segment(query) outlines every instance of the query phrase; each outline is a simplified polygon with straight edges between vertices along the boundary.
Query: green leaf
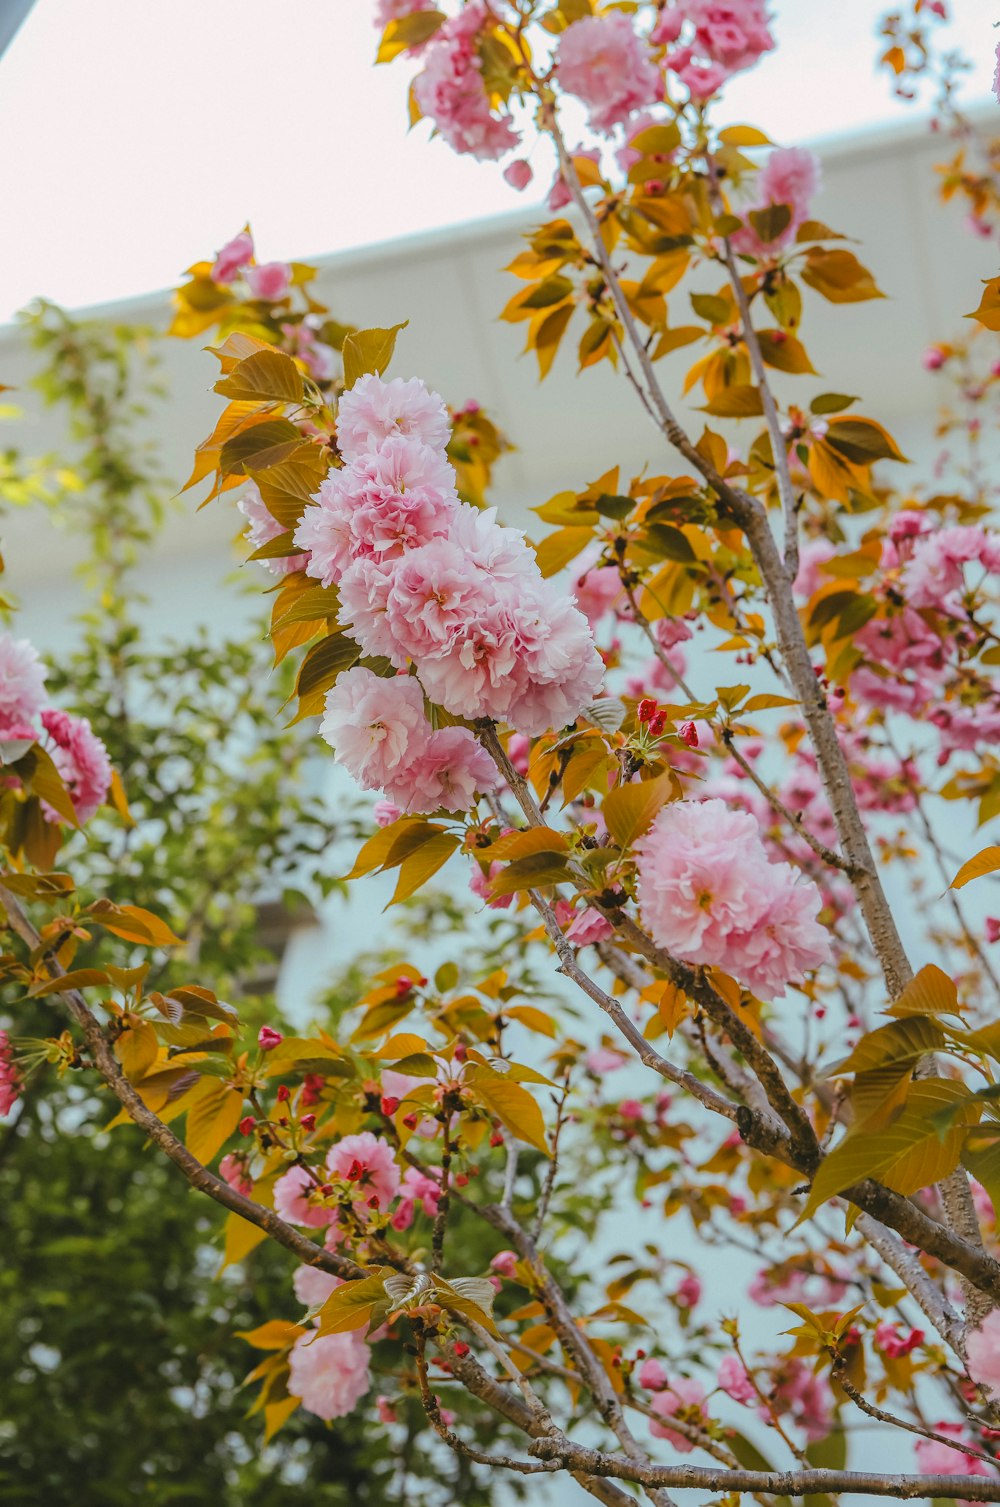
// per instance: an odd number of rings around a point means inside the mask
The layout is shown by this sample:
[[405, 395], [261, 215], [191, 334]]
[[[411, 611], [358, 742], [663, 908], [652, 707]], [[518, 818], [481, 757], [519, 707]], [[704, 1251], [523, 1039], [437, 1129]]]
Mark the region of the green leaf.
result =
[[422, 843], [415, 851], [405, 858], [400, 867], [398, 882], [389, 905], [394, 905], [410, 897], [430, 879], [447, 861], [460, 845], [461, 840], [457, 835], [439, 830]]
[[319, 1311], [317, 1332], [320, 1336], [351, 1331], [365, 1327], [372, 1318], [376, 1309], [389, 1307], [389, 1300], [384, 1285], [385, 1277], [392, 1274], [392, 1268], [380, 1267], [376, 1272], [358, 1281], [346, 1282], [332, 1293]]
[[641, 543], [653, 553], [660, 557], [684, 564], [693, 564], [697, 562], [697, 557], [690, 542], [680, 529], [672, 525], [659, 522], [650, 522]]
[[360, 378], [367, 374], [384, 372], [392, 358], [398, 333], [407, 327], [408, 320], [387, 329], [377, 328], [355, 331], [346, 337], [343, 346], [343, 360], [345, 389], [350, 390]]
[[810, 402], [810, 411], [817, 415], [840, 412], [858, 400], [856, 396], [832, 393], [818, 395]]
[[329, 635], [310, 648], [299, 670], [294, 693], [299, 699], [299, 709], [294, 721], [322, 712], [326, 695], [341, 673], [352, 666], [361, 654], [360, 646], [344, 632], [339, 631]]
[[622, 520], [630, 514], [636, 506], [636, 501], [632, 497], [603, 494], [596, 499], [594, 505], [599, 514], [617, 521]]
[[779, 238], [791, 223], [791, 208], [784, 204], [771, 204], [758, 210], [751, 210], [748, 216], [749, 221], [761, 242], [765, 245], [769, 245]]
[[694, 313], [714, 327], [728, 323], [732, 315], [732, 304], [721, 296], [695, 293], [690, 295], [690, 302]]
[[551, 850], [537, 852], [517, 859], [507, 865], [490, 884], [490, 894], [496, 897], [564, 882], [568, 876], [565, 856]]
[[302, 435], [296, 426], [288, 420], [281, 418], [254, 425], [226, 441], [220, 452], [219, 465], [222, 475], [246, 474], [252, 471], [265, 470], [284, 462], [302, 445]]

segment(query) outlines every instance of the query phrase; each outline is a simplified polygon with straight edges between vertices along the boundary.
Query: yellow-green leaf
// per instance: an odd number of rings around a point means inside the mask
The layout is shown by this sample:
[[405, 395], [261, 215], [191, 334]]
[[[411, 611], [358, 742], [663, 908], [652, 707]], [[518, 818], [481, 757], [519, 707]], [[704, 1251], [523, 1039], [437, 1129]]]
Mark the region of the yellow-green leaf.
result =
[[548, 1156], [550, 1152], [546, 1141], [544, 1120], [540, 1108], [530, 1093], [505, 1076], [487, 1067], [477, 1065], [468, 1069], [464, 1080], [479, 1102], [500, 1120], [515, 1136]]
[[388, 366], [392, 358], [398, 333], [407, 326], [408, 320], [389, 328], [376, 328], [354, 331], [345, 338], [342, 350], [345, 388], [350, 390], [363, 375], [374, 373], [382, 373]]
[[607, 828], [618, 845], [624, 849], [646, 832], [661, 808], [676, 792], [676, 782], [669, 772], [650, 780], [618, 786], [607, 795], [602, 808]]
[[973, 880], [1000, 869], [1000, 846], [990, 846], [962, 865], [949, 887], [953, 889], [960, 889]]

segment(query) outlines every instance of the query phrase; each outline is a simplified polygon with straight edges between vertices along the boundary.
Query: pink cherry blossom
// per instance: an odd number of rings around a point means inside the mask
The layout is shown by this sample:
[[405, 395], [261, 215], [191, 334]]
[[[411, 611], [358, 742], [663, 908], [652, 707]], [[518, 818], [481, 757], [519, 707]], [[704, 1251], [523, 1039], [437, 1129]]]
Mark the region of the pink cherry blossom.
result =
[[637, 1374], [639, 1385], [648, 1390], [655, 1391], [661, 1391], [667, 1386], [668, 1378], [667, 1372], [660, 1361], [654, 1357], [644, 1360]]
[[687, 1272], [682, 1279], [673, 1295], [680, 1306], [691, 1309], [695, 1307], [700, 1301], [703, 1291], [702, 1283], [694, 1272]]
[[14, 1061], [13, 1048], [7, 1031], [0, 1027], [0, 1116], [7, 1116], [20, 1096], [20, 1075]]
[[514, 189], [519, 192], [527, 188], [533, 177], [533, 172], [529, 163], [524, 159], [515, 159], [504, 169], [503, 176], [506, 182]]
[[463, 727], [448, 727], [430, 732], [416, 756], [395, 774], [387, 788], [391, 797], [404, 811], [430, 813], [441, 808], [453, 812], [465, 812], [472, 806], [476, 793], [492, 790], [498, 782], [498, 773], [493, 761], [469, 730]]
[[429, 731], [421, 689], [412, 677], [381, 678], [368, 669], [357, 666], [342, 674], [327, 696], [325, 713], [320, 726], [320, 734], [334, 749], [337, 759], [364, 789], [385, 789], [423, 752]]
[[402, 813], [399, 807], [392, 801], [388, 799], [380, 799], [374, 804], [373, 815], [377, 825], [381, 828], [387, 827], [397, 821]]
[[757, 1393], [742, 1361], [735, 1355], [730, 1353], [723, 1356], [720, 1361], [717, 1375], [718, 1385], [724, 1391], [735, 1401], [742, 1404], [757, 1402]]
[[220, 1159], [219, 1168], [219, 1175], [236, 1191], [249, 1197], [253, 1190], [253, 1182], [248, 1174], [246, 1161], [244, 1157], [237, 1154], [229, 1153]]
[[[269, 511], [256, 484], [250, 481], [237, 502], [237, 506], [250, 525], [243, 535], [254, 551], [282, 535], [286, 530]], [[309, 555], [305, 553], [282, 557], [266, 558], [256, 562], [273, 574], [280, 575], [306, 569], [309, 563]]]
[[697, 52], [731, 73], [751, 67], [761, 55], [774, 47], [774, 40], [770, 32], [765, 0], [681, 0], [680, 8], [694, 28], [694, 47]]
[[370, 1388], [369, 1347], [358, 1331], [320, 1336], [311, 1333], [299, 1336], [289, 1354], [288, 1393], [299, 1398], [305, 1409], [328, 1421], [349, 1414]]
[[377, 443], [342, 468], [331, 471], [320, 485], [313, 504], [305, 509], [294, 536], [296, 543], [312, 552], [307, 571], [325, 585], [337, 582], [348, 566], [359, 557], [375, 557], [379, 562], [447, 533], [457, 505], [453, 470], [442, 455], [410, 436], [395, 434]]
[[966, 588], [965, 566], [975, 561], [991, 572], [1000, 567], [1000, 535], [987, 533], [980, 525], [953, 525], [924, 536], [917, 541], [902, 574], [902, 586], [911, 607], [932, 609], [954, 617], [962, 616], [963, 609], [961, 597]]
[[509, 1250], [505, 1250], [496, 1254], [490, 1261], [490, 1268], [501, 1276], [509, 1278], [513, 1277], [518, 1259], [516, 1252]]
[[829, 577], [821, 573], [820, 566], [832, 559], [836, 553], [835, 546], [826, 538], [817, 538], [804, 542], [800, 548], [799, 569], [794, 581], [794, 591], [799, 597], [810, 598]]
[[34, 646], [27, 639], [15, 639], [10, 633], [0, 633], [0, 736], [9, 736], [12, 729], [22, 733], [44, 707], [46, 698], [44, 683], [47, 673]]
[[[792, 1421], [803, 1430], [807, 1442], [812, 1443], [824, 1438], [829, 1434], [833, 1426], [834, 1399], [826, 1379], [797, 1357], [786, 1357], [772, 1378], [770, 1387], [766, 1389], [772, 1404], [781, 1415], [787, 1414]], [[759, 1412], [762, 1419], [768, 1421], [770, 1417], [768, 1409], [762, 1406]]]
[[994, 1309], [985, 1317], [980, 1326], [968, 1334], [966, 1344], [966, 1356], [969, 1373], [973, 1380], [989, 1394], [994, 1401], [1000, 1402], [1000, 1310]]
[[308, 1265], [300, 1265], [293, 1275], [293, 1288], [297, 1299], [306, 1309], [316, 1309], [323, 1305], [335, 1289], [343, 1285], [341, 1279], [316, 1267]]
[[605, 917], [591, 907], [587, 907], [576, 915], [565, 933], [567, 939], [578, 947], [582, 947], [608, 940], [613, 934], [613, 928]]
[[556, 74], [561, 88], [581, 99], [589, 109], [591, 128], [605, 135], [636, 111], [663, 98], [663, 81], [646, 45], [635, 32], [630, 18], [620, 11], [602, 16], [589, 16], [573, 22], [560, 36], [556, 54]]
[[416, 1209], [420, 1208], [428, 1218], [435, 1218], [443, 1189], [439, 1182], [411, 1166], [405, 1169], [399, 1195], [399, 1202], [391, 1221], [393, 1229], [402, 1232], [411, 1226]]
[[678, 40], [683, 29], [685, 18], [684, 12], [678, 7], [672, 7], [668, 5], [661, 10], [655, 25], [650, 35], [650, 39], [653, 44], [659, 46], [669, 46]]
[[397, 1415], [391, 1400], [385, 1395], [379, 1395], [376, 1399], [376, 1408], [379, 1420], [383, 1424], [389, 1425], [397, 1422]]
[[438, 131], [455, 152], [472, 155], [479, 160], [495, 160], [518, 145], [519, 138], [508, 115], [499, 116], [492, 113], [477, 48], [477, 36], [486, 22], [485, 10], [479, 0], [472, 0], [459, 14], [444, 24], [435, 35], [425, 54], [425, 67], [413, 82], [414, 98], [422, 113], [430, 118]]
[[[573, 195], [568, 183], [561, 171], [557, 168], [546, 202], [549, 210], [555, 212], [572, 201]], [[581, 157], [590, 161], [600, 168], [601, 162], [601, 150], [597, 148], [587, 148], [581, 143], [570, 154], [573, 160]]]
[[392, 638], [396, 654], [418, 662], [447, 654], [462, 637], [471, 618], [489, 598], [489, 584], [460, 546], [445, 538], [438, 538], [406, 554], [394, 570], [386, 603], [386, 626]]
[[599, 1047], [588, 1052], [584, 1059], [586, 1067], [597, 1076], [603, 1076], [609, 1073], [620, 1069], [626, 1065], [627, 1059], [621, 1053], [606, 1047]]
[[292, 271], [290, 264], [283, 262], [271, 262], [248, 267], [245, 272], [246, 281], [254, 297], [271, 302], [278, 302], [286, 296], [291, 285]]
[[[78, 822], [83, 823], [90, 819], [106, 799], [112, 778], [112, 766], [104, 743], [93, 731], [88, 719], [51, 708], [41, 713], [41, 721], [47, 735], [44, 743], [69, 793]], [[46, 802], [42, 802], [42, 810], [46, 820], [54, 823], [65, 819]]]
[[874, 1336], [876, 1347], [889, 1358], [899, 1358], [908, 1354], [923, 1342], [925, 1335], [923, 1330], [914, 1328], [906, 1335], [901, 1334], [898, 1323], [883, 1321], [876, 1325]]
[[334, 1217], [333, 1211], [317, 1202], [318, 1190], [317, 1182], [303, 1167], [293, 1166], [274, 1185], [274, 1207], [277, 1213], [289, 1223], [318, 1228], [328, 1225]]
[[327, 1157], [327, 1166], [330, 1173], [351, 1183], [358, 1195], [354, 1202], [355, 1212], [359, 1213], [366, 1208], [370, 1199], [374, 1198], [380, 1211], [386, 1211], [399, 1191], [401, 1175], [389, 1143], [371, 1132], [366, 1131], [344, 1137], [331, 1147]]
[[512, 905], [516, 897], [514, 893], [494, 897], [491, 890], [492, 881], [503, 871], [504, 865], [498, 861], [491, 861], [486, 872], [479, 863], [474, 863], [472, 876], [469, 889], [492, 909], [507, 909]]
[[231, 239], [218, 253], [210, 275], [216, 283], [225, 285], [233, 282], [241, 270], [252, 260], [254, 253], [254, 244], [250, 231], [244, 230]]
[[726, 71], [720, 64], [714, 63], [703, 64], [691, 61], [676, 69], [678, 79], [688, 89], [692, 99], [698, 102], [707, 101], [719, 92], [728, 77]]
[[531, 740], [522, 734], [513, 733], [508, 740], [507, 747], [508, 756], [514, 768], [521, 774], [526, 775], [530, 766]]
[[383, 29], [391, 22], [402, 19], [412, 14], [429, 9], [432, 5], [432, 0], [376, 0], [375, 15], [375, 25]]
[[754, 201], [750, 208], [756, 210], [778, 205], [786, 207], [792, 212], [789, 221], [777, 235], [765, 243], [750, 222], [733, 235], [733, 244], [737, 250], [756, 255], [790, 242], [799, 227], [809, 216], [811, 202], [820, 187], [820, 169], [817, 157], [806, 148], [774, 148], [756, 181]]
[[636, 848], [640, 907], [648, 929], [659, 944], [688, 962], [718, 966], [769, 997], [782, 997], [786, 982], [798, 983], [830, 957], [829, 937], [815, 919], [822, 903], [818, 888], [787, 864], [770, 864], [755, 820], [747, 812], [728, 810], [722, 800], [679, 801], [664, 808]]
[[599, 551], [593, 548], [578, 560], [572, 590], [576, 605], [586, 618], [592, 629], [605, 617], [619, 599], [625, 599], [619, 570], [613, 565], [598, 566], [597, 562]]
[[[961, 1475], [979, 1477], [989, 1477], [994, 1473], [985, 1462], [936, 1440], [920, 1439], [915, 1446], [915, 1453], [919, 1469], [928, 1474]], [[962, 1443], [969, 1444], [973, 1442], [963, 1424], [944, 1420], [930, 1424], [935, 1432], [953, 1438]], [[971, 1503], [964, 1501], [958, 1507], [972, 1507]]]
[[663, 617], [656, 620], [653, 626], [656, 639], [660, 646], [665, 649], [670, 649], [692, 638], [692, 631], [682, 618]]
[[419, 378], [386, 380], [373, 372], [361, 377], [340, 399], [337, 418], [337, 444], [346, 463], [352, 461], [390, 437], [402, 435], [418, 441], [432, 450], [444, 450], [451, 436], [451, 422], [446, 405], [438, 394], [430, 392]]
[[941, 749], [938, 762], [943, 764], [952, 752], [973, 750], [982, 745], [987, 747], [995, 745], [1000, 736], [1000, 691], [994, 681], [992, 694], [971, 706], [956, 702], [937, 706], [929, 713], [929, 720], [939, 729]]
[[[701, 1411], [706, 1395], [704, 1387], [695, 1379], [679, 1377], [655, 1395], [651, 1405], [655, 1413], [663, 1418], [671, 1418], [680, 1411], [698, 1410], [699, 1419], [704, 1416]], [[694, 1447], [693, 1442], [682, 1434], [656, 1421], [650, 1421], [650, 1431], [655, 1437], [666, 1439], [678, 1453], [690, 1453]]]

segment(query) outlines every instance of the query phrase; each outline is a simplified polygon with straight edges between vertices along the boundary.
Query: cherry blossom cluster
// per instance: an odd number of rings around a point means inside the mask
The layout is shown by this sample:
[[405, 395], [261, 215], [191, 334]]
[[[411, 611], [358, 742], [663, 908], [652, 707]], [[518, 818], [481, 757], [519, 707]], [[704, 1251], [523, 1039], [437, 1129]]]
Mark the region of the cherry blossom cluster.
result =
[[[88, 821], [104, 801], [110, 788], [112, 769], [105, 745], [94, 733], [88, 719], [67, 713], [48, 704], [44, 682], [47, 674], [34, 647], [27, 641], [3, 632], [0, 636], [0, 748], [7, 763], [18, 758], [36, 741], [48, 752], [68, 791], [79, 823]], [[44, 800], [41, 808], [46, 821], [56, 823], [65, 819]]]
[[[289, 1356], [289, 1391], [300, 1399], [307, 1410], [328, 1421], [352, 1412], [360, 1400], [370, 1389], [370, 1348], [361, 1330], [322, 1336], [308, 1332], [297, 1337]], [[307, 1310], [317, 1310], [341, 1283], [339, 1278], [312, 1267], [300, 1265], [293, 1277], [294, 1294]]]
[[[585, 619], [573, 602], [546, 583], [521, 532], [498, 525], [493, 510], [482, 512], [458, 499], [453, 468], [444, 453], [451, 427], [445, 403], [416, 379], [386, 381], [374, 374], [361, 378], [340, 401], [337, 440], [344, 464], [328, 473], [294, 533], [307, 574], [340, 592], [339, 618], [368, 656], [385, 658], [401, 675], [386, 678], [361, 665], [343, 674], [328, 695], [322, 732], [362, 788], [383, 790], [401, 811], [467, 810], [476, 791], [492, 788], [495, 773], [467, 727], [432, 727], [423, 697], [453, 717], [502, 719], [531, 737], [573, 720], [601, 686], [604, 668]], [[257, 498], [243, 502], [249, 516], [257, 511]]]
[[643, 920], [656, 942], [686, 962], [719, 967], [765, 997], [782, 997], [788, 982], [798, 983], [830, 958], [829, 935], [816, 919], [822, 903], [818, 887], [789, 864], [770, 862], [756, 821], [746, 812], [729, 809], [723, 800], [714, 798], [701, 801], [683, 800], [664, 807], [637, 846], [638, 897]]
[[[218, 250], [209, 272], [210, 279], [222, 288], [229, 288], [241, 278], [250, 297], [268, 304], [283, 304], [294, 287], [295, 271], [291, 263], [281, 261], [258, 263], [255, 258], [255, 247], [250, 229], [244, 229]], [[329, 382], [337, 371], [337, 353], [318, 334], [321, 322], [318, 315], [310, 313], [280, 325], [290, 353], [299, 358], [310, 375], [318, 382]], [[252, 509], [243, 508], [253, 527], [266, 528], [271, 520], [262, 516], [258, 492], [257, 502]], [[259, 537], [255, 542], [255, 548], [266, 542], [273, 533]], [[247, 494], [252, 498], [257, 488], [250, 487]]]
[[[575, 96], [588, 108], [590, 128], [602, 137], [633, 124], [638, 114], [664, 100], [668, 71], [687, 89], [692, 101], [699, 105], [717, 93], [731, 75], [750, 67], [775, 45], [764, 0], [679, 0], [660, 9], [650, 33], [642, 34], [627, 11], [615, 10], [574, 20], [559, 36], [551, 61], [551, 75], [565, 93]], [[483, 39], [491, 18], [482, 0], [471, 0], [435, 31], [429, 42], [416, 41], [407, 49], [424, 64], [413, 83], [413, 97], [420, 110], [454, 151], [485, 160], [496, 160], [518, 146], [521, 137], [508, 110], [495, 102], [484, 74]], [[381, 27], [430, 8], [430, 0], [377, 0], [375, 22]], [[530, 165], [522, 159], [511, 164], [506, 173], [513, 186], [523, 189], [531, 179]]]

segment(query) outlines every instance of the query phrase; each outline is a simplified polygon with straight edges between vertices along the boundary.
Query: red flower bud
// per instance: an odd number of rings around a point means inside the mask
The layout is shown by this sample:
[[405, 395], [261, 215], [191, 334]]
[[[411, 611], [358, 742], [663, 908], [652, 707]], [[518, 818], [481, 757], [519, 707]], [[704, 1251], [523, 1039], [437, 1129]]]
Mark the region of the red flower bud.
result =
[[389, 1118], [395, 1113], [399, 1106], [400, 1101], [398, 1097], [388, 1096], [382, 1096], [380, 1103], [381, 1113]]
[[492, 1147], [498, 1147], [504, 1144], [504, 1138], [501, 1132], [497, 1131], [494, 1131], [489, 1138], [489, 1145]]
[[418, 1123], [419, 1115], [415, 1112], [411, 1112], [403, 1118], [403, 1125], [409, 1130], [415, 1130]]
[[657, 704], [653, 698], [646, 697], [641, 699], [638, 705], [636, 713], [637, 719], [640, 724], [649, 722], [657, 710]]
[[307, 1113], [301, 1117], [301, 1125], [303, 1129], [310, 1132], [315, 1128], [316, 1120], [315, 1114], [311, 1113]]
[[650, 719], [648, 724], [651, 735], [655, 737], [662, 735], [666, 727], [666, 713], [658, 709]]
[[699, 746], [699, 739], [697, 729], [693, 721], [687, 721], [680, 727], [680, 736], [683, 741], [688, 747], [695, 748]]
[[401, 999], [405, 997], [412, 991], [413, 985], [411, 981], [404, 977], [397, 977], [395, 984], [396, 997]]
[[286, 1085], [282, 1084], [277, 1088], [277, 1099], [280, 1104], [288, 1101], [290, 1097], [290, 1090]]
[[258, 1035], [258, 1044], [262, 1050], [269, 1051], [277, 1047], [284, 1039], [282, 1034], [269, 1026], [264, 1025], [260, 1029]]
[[252, 1134], [254, 1130], [256, 1122], [253, 1116], [248, 1115], [240, 1120], [238, 1126], [239, 1133], [244, 1136], [248, 1136]]
[[466, 1342], [456, 1341], [453, 1347], [455, 1355], [460, 1358], [470, 1354], [470, 1347]]
[[457, 1186], [464, 1187], [468, 1185], [469, 1179], [467, 1175], [463, 1173], [457, 1173], [454, 1180]]

